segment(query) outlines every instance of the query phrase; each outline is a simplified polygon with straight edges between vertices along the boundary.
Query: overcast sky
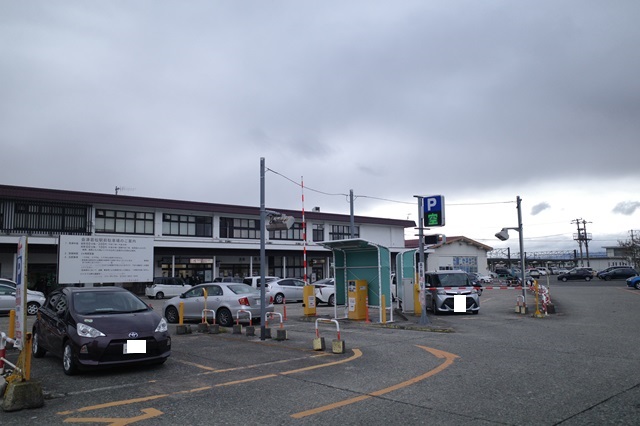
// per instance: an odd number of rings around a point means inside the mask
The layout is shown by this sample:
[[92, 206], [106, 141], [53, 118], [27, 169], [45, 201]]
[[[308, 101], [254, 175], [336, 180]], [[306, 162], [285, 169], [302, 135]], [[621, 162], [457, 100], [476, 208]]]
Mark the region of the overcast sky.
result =
[[526, 251], [574, 249], [575, 218], [586, 220], [591, 252], [629, 237], [630, 229], [640, 229], [640, 1], [424, 1], [112, 1], [1, 1], [0, 6], [0, 184], [110, 193], [119, 185], [125, 195], [260, 206], [260, 157], [266, 162], [266, 204], [269, 209], [302, 209], [300, 182], [304, 177], [305, 209], [349, 214], [348, 192], [355, 191], [355, 214], [417, 220], [418, 210], [414, 195], [445, 195], [447, 225], [432, 232], [466, 236], [493, 247], [518, 249], [517, 232], [504, 244], [492, 236], [501, 228], [517, 226], [516, 196], [521, 196]]

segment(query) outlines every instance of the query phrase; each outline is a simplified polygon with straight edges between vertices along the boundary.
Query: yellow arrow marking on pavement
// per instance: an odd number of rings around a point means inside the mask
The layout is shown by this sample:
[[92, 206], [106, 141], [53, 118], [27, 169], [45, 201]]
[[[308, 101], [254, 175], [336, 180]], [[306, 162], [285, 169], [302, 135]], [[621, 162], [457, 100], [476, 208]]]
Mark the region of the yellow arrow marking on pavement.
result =
[[69, 423], [107, 423], [111, 426], [122, 426], [127, 425], [143, 420], [145, 420], [159, 416], [163, 414], [163, 412], [153, 408], [142, 409], [143, 414], [139, 416], [127, 418], [102, 418], [98, 417], [84, 418], [69, 418], [64, 420], [64, 422]]
[[442, 358], [446, 361], [437, 367], [421, 375], [400, 383], [368, 394], [362, 395], [342, 401], [313, 409], [304, 411], [290, 415], [294, 418], [301, 418], [338, 408], [365, 400], [376, 396], [380, 396], [414, 384], [434, 375], [439, 373], [450, 366], [458, 356], [454, 354], [428, 347], [417, 345], [416, 346], [429, 352], [438, 358]]

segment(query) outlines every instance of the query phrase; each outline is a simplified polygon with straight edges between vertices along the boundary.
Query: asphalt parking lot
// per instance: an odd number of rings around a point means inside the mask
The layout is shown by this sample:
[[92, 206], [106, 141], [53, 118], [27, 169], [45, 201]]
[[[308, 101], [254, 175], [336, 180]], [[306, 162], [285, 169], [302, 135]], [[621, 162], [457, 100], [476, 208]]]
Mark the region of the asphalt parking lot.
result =
[[[619, 283], [563, 284], [552, 288], [559, 314], [540, 319], [514, 313], [515, 290], [484, 291], [480, 315], [429, 315], [430, 327], [420, 327], [418, 315], [384, 325], [377, 323], [377, 312], [371, 314], [372, 323], [340, 321], [341, 336], [346, 349], [344, 354], [332, 354], [329, 343], [336, 335], [332, 324], [321, 324], [320, 333], [326, 339], [327, 349], [314, 351], [315, 321], [303, 317], [301, 303], [287, 305], [287, 341], [232, 334], [230, 330], [218, 335], [194, 332], [187, 335], [173, 334], [172, 356], [164, 366], [114, 369], [65, 377], [59, 359], [49, 356], [34, 360], [32, 378], [41, 382], [47, 397], [43, 408], [0, 414], [0, 423], [21, 425], [35, 421], [47, 424], [88, 423], [137, 424], [284, 424], [385, 424], [401, 422], [408, 424], [635, 424], [640, 413], [635, 402], [640, 396], [637, 368], [640, 356], [628, 343], [635, 335], [633, 329], [611, 325], [640, 320], [640, 291], [623, 289]], [[604, 315], [594, 315], [603, 295], [617, 308]], [[319, 307], [318, 316], [332, 316], [333, 308]], [[282, 304], [275, 309], [284, 314]]]

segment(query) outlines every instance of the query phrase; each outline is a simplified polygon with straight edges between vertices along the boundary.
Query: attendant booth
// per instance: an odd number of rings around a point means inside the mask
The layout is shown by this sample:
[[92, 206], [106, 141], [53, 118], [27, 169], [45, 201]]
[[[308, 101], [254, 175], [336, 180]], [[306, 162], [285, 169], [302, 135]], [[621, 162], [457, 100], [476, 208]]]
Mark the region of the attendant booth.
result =
[[[367, 313], [369, 307], [379, 307], [379, 321], [382, 322], [385, 317], [389, 323], [393, 321], [393, 316], [391, 286], [391, 256], [387, 248], [362, 239], [341, 240], [320, 242], [320, 244], [331, 251], [333, 258], [332, 267], [335, 280], [335, 294], [334, 317], [338, 319], [362, 319], [362, 312]], [[389, 317], [385, 316], [389, 309]]]

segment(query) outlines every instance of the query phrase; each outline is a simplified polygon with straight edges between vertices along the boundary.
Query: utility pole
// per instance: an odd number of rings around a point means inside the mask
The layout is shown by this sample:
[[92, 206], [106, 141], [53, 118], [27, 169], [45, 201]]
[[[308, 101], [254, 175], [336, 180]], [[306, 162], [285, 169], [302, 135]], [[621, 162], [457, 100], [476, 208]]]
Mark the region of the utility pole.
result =
[[583, 230], [585, 246], [586, 251], [587, 263], [587, 267], [590, 267], [590, 261], [589, 254], [588, 243], [591, 238], [589, 236], [586, 231], [586, 224], [592, 222], [588, 222], [585, 220], [583, 220]]

